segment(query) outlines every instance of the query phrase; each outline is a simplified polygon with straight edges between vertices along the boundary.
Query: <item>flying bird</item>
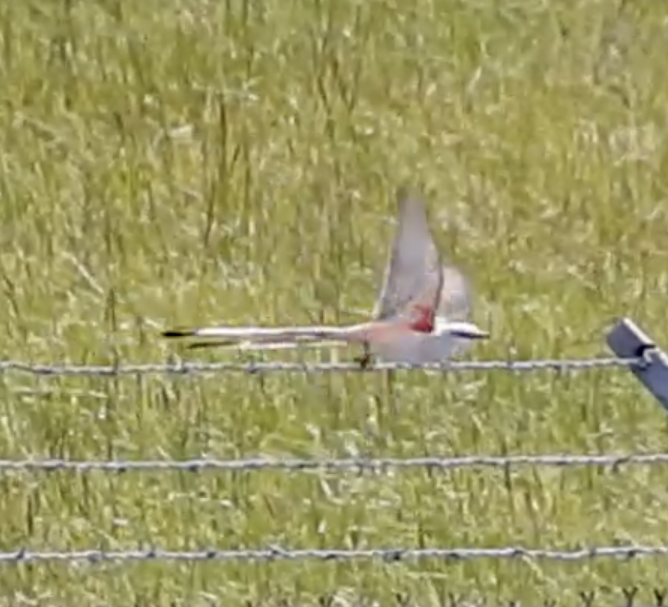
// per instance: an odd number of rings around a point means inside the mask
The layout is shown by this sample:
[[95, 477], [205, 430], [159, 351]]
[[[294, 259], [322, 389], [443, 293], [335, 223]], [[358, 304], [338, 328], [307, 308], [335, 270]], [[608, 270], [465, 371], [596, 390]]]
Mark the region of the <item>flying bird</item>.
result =
[[240, 327], [223, 326], [163, 331], [163, 337], [205, 339], [190, 344], [189, 348], [228, 347], [233, 344], [255, 348], [295, 345], [299, 343], [328, 342], [336, 344], [362, 344], [366, 354], [359, 360], [366, 367], [373, 357], [383, 361], [416, 364], [442, 362], [461, 352], [474, 341], [487, 338], [489, 334], [468, 320], [470, 313], [470, 288], [466, 279], [457, 267], [450, 264], [443, 264], [429, 227], [424, 201], [403, 188], [398, 191], [398, 225], [385, 272], [383, 286], [370, 321], [347, 326]]

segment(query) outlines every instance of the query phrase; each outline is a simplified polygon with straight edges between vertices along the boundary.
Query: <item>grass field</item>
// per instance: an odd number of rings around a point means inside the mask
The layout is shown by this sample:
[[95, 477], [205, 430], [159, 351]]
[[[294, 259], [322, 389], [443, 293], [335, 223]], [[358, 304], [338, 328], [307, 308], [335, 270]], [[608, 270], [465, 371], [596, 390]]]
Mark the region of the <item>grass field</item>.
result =
[[[607, 354], [602, 335], [614, 316], [630, 315], [668, 346], [664, 295], [668, 290], [668, 157], [666, 152], [668, 5], [655, 1], [570, 0], [566, 2], [421, 0], [217, 2], [202, 0], [75, 0], [51, 2], [0, 2], [0, 327], [3, 336], [0, 357], [50, 363], [161, 362], [184, 353], [159, 338], [160, 328], [209, 322], [264, 323], [353, 322], [373, 306], [391, 236], [395, 187], [407, 182], [424, 190], [439, 247], [467, 271], [476, 287], [475, 320], [493, 332], [492, 341], [468, 354], [475, 358], [575, 357]], [[7, 373], [0, 381], [0, 457], [57, 457], [79, 459], [285, 456], [320, 457], [667, 451], [667, 417], [626, 371], [600, 371], [577, 374], [394, 373], [146, 378], [42, 378]], [[668, 470], [632, 465], [619, 470], [527, 468], [430, 474], [419, 469], [374, 476], [336, 473], [3, 473], [0, 477], [0, 549], [125, 549], [153, 545], [172, 550], [256, 547], [496, 547], [510, 545], [563, 549], [621, 543], [665, 544], [668, 533]], [[364, 597], [388, 604], [398, 592], [427, 607], [448, 593], [497, 601], [575, 600], [581, 590], [666, 584], [666, 558], [628, 562], [419, 561], [391, 565], [373, 561], [204, 564], [153, 563], [0, 565], [0, 605], [241, 605], [245, 600], [312, 604], [322, 593], [336, 593], [344, 606]], [[200, 360], [220, 360], [222, 353], [201, 353]]]

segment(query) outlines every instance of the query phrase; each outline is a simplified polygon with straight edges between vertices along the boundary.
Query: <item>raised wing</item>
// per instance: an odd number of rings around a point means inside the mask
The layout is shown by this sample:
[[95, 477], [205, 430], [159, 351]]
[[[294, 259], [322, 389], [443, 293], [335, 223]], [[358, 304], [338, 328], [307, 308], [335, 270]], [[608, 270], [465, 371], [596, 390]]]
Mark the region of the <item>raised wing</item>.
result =
[[[437, 316], [446, 321], [468, 321], [471, 314], [471, 291], [469, 282], [459, 269], [451, 264], [443, 266], [443, 282], [440, 299], [437, 309]], [[469, 349], [473, 342], [467, 339], [453, 338], [449, 345], [449, 356], [460, 356]], [[428, 348], [434, 348], [438, 351], [439, 346], [428, 346]]]
[[471, 291], [469, 283], [466, 278], [458, 268], [449, 264], [443, 265], [442, 274], [443, 278], [439, 302], [438, 302], [436, 314], [450, 321], [459, 320], [467, 320], [471, 313]]
[[442, 281], [442, 270], [438, 250], [429, 229], [424, 200], [402, 188], [397, 194], [399, 211], [398, 226], [391, 248], [390, 256], [385, 272], [384, 283], [373, 313], [374, 320], [382, 320], [393, 318], [407, 319], [417, 330], [428, 332], [432, 331], [434, 314], [440, 297]]

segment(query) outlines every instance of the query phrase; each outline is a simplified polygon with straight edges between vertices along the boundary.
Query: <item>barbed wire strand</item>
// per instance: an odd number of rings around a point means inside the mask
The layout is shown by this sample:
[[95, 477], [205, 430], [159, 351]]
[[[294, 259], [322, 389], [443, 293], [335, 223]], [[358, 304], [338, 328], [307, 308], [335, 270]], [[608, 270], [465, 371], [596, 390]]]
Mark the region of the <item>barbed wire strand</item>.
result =
[[274, 372], [300, 372], [313, 373], [336, 372], [358, 372], [419, 369], [426, 370], [459, 372], [464, 371], [487, 371], [500, 370], [514, 372], [529, 372], [551, 370], [563, 372], [568, 371], [579, 371], [603, 368], [645, 367], [648, 363], [642, 358], [612, 358], [500, 360], [476, 361], [452, 361], [441, 364], [380, 363], [364, 370], [358, 362], [248, 362], [242, 363], [220, 362], [215, 363], [187, 362], [114, 365], [40, 364], [9, 360], [0, 361], [0, 373], [12, 372], [42, 376], [109, 376], [163, 374], [187, 375], [192, 374], [211, 374], [225, 372], [233, 372], [251, 374]]
[[496, 559], [540, 559], [566, 561], [573, 561], [600, 558], [619, 558], [630, 559], [639, 557], [668, 556], [668, 546], [633, 545], [583, 548], [571, 550], [533, 549], [520, 547], [482, 548], [429, 548], [425, 549], [372, 547], [367, 549], [289, 549], [278, 546], [261, 549], [228, 550], [215, 548], [191, 551], [171, 551], [158, 548], [106, 551], [93, 549], [68, 551], [35, 551], [24, 549], [8, 552], [0, 552], [0, 563], [18, 563], [60, 561], [86, 561], [90, 563], [109, 561], [252, 561], [309, 560], [337, 561], [359, 559], [379, 559], [389, 562], [428, 558], [447, 560]]
[[645, 465], [668, 464], [668, 453], [653, 453], [655, 454], [583, 455], [554, 454], [538, 455], [438, 457], [392, 458], [302, 459], [257, 458], [222, 460], [218, 459], [160, 460], [84, 460], [80, 461], [57, 459], [31, 460], [0, 460], [0, 472], [15, 471], [42, 471], [46, 472], [65, 471], [87, 472], [100, 471], [120, 473], [134, 471], [150, 471], [154, 472], [173, 471], [200, 472], [206, 470], [239, 471], [281, 470], [296, 472], [314, 470], [328, 470], [381, 471], [392, 468], [423, 468], [444, 470], [466, 468], [500, 468], [526, 466], [569, 467], [592, 466], [619, 468], [624, 465]]

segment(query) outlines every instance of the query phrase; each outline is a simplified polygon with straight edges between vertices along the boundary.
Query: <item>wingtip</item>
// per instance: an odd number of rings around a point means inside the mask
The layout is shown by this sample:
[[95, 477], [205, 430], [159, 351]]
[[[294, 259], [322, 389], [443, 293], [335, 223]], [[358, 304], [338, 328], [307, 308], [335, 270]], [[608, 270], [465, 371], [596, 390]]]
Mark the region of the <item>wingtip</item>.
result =
[[238, 344], [232, 341], [222, 340], [215, 341], [199, 341], [188, 344], [186, 347], [187, 350], [197, 350], [207, 348], [218, 348], [227, 349]]
[[400, 215], [419, 209], [425, 213], [425, 205], [423, 195], [415, 188], [405, 184], [398, 187], [396, 193], [396, 200]]
[[405, 184], [398, 187], [395, 193], [396, 202], [400, 208], [403, 208], [414, 196], [412, 188]]

